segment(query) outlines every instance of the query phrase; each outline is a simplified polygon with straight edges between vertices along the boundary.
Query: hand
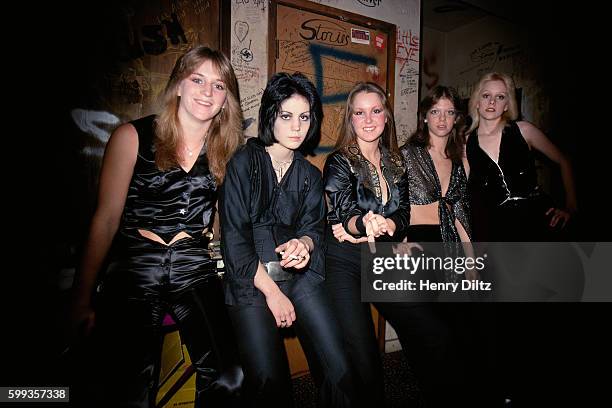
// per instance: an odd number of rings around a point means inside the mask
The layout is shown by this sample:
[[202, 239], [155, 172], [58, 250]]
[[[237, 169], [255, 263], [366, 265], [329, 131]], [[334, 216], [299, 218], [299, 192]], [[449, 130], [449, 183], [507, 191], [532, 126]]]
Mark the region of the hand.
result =
[[90, 334], [94, 326], [95, 322], [95, 313], [89, 304], [77, 304], [72, 307], [71, 315], [72, 331], [72, 335], [76, 337], [81, 337], [86, 336]]
[[356, 238], [351, 235], [347, 233], [341, 223], [332, 225], [332, 231], [335, 238], [340, 242], [347, 241], [351, 243], [359, 243], [367, 241], [367, 237]]
[[546, 212], [546, 216], [552, 215], [549, 225], [553, 229], [561, 221], [562, 223], [560, 228], [564, 228], [567, 222], [571, 217], [570, 212], [562, 209], [551, 208]]
[[388, 234], [389, 236], [393, 236], [396, 228], [395, 224], [392, 220], [388, 219], [381, 215], [375, 214], [370, 210], [363, 218], [363, 222], [366, 228], [366, 236], [378, 237], [384, 234]]
[[289, 299], [279, 290], [276, 290], [273, 294], [266, 296], [266, 302], [276, 321], [277, 327], [290, 327], [296, 319], [296, 316], [293, 305]]
[[406, 254], [412, 257], [412, 253], [413, 249], [419, 249], [423, 253], [423, 249], [421, 245], [417, 243], [411, 242], [403, 242], [397, 244], [393, 246], [393, 254], [399, 254], [401, 255]]
[[310, 259], [310, 255], [308, 245], [301, 239], [294, 238], [278, 246], [274, 251], [282, 254], [280, 265], [284, 268], [291, 268], [300, 269], [305, 267], [308, 263]]

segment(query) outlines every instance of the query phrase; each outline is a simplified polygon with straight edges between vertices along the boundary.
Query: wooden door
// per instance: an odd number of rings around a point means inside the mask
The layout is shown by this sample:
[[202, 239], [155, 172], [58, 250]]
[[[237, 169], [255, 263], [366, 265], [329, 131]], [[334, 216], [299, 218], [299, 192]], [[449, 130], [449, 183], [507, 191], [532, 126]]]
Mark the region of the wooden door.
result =
[[370, 81], [376, 83], [386, 90], [392, 102], [394, 85], [394, 59], [396, 33], [394, 25], [307, 1], [297, 0], [277, 0], [270, 9], [271, 19], [270, 36], [271, 40], [270, 65], [273, 72], [300, 72], [306, 75], [315, 85], [321, 97], [324, 113], [320, 143], [315, 156], [311, 160], [316, 166], [322, 169], [327, 154], [331, 152], [339, 133], [345, 102], [351, 88], [359, 81]]

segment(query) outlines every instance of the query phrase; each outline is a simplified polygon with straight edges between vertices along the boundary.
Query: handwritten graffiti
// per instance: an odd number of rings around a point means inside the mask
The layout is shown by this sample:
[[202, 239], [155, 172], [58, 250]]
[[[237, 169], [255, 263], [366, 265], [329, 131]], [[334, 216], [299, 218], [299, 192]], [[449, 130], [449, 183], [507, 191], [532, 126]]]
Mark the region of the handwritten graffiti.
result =
[[502, 70], [514, 72], [523, 69], [525, 65], [525, 56], [523, 51], [519, 45], [511, 46], [507, 46], [499, 42], [488, 42], [472, 50], [469, 55], [470, 66], [460, 71], [461, 76], [469, 72], [473, 72], [478, 76], [490, 71], [494, 70], [498, 63], [506, 64]]
[[382, 0], [356, 0], [357, 2], [358, 3], [363, 5], [367, 7], [375, 7], [379, 6], [382, 2]]
[[419, 60], [419, 38], [409, 30], [407, 31], [399, 29], [397, 32], [396, 49], [396, 59], [401, 65], [399, 71], [399, 75], [403, 74], [407, 63], [414, 62], [418, 64]]
[[[168, 47], [168, 38], [173, 46], [182, 43], [189, 43], [176, 13], [171, 13], [171, 20], [161, 18], [161, 24], [147, 25], [143, 25], [139, 31], [131, 25], [134, 14], [128, 14], [124, 17], [128, 18], [126, 31], [122, 36], [123, 43], [120, 52], [120, 60], [127, 61], [140, 58], [146, 54], [151, 55], [159, 55], [164, 53]], [[163, 35], [164, 27], [166, 36]]]
[[248, 33], [250, 28], [248, 23], [244, 21], [236, 21], [234, 25], [234, 33], [239, 41], [239, 42], [243, 42], [246, 37]]
[[348, 97], [348, 92], [324, 95], [324, 86], [323, 59], [328, 56], [330, 60], [341, 61], [347, 61], [360, 64], [364, 64], [367, 66], [377, 66], [378, 64], [375, 58], [340, 50], [336, 48], [323, 46], [318, 44], [311, 43], [309, 46], [309, 51], [312, 56], [313, 64], [315, 71], [315, 85], [321, 97], [322, 103], [332, 103], [343, 102]]
[[235, 0], [235, 4], [238, 5], [246, 5], [250, 4], [257, 8], [257, 7], [261, 7], [261, 11], [265, 11], [265, 8], [267, 0]]
[[337, 46], [345, 46], [349, 44], [350, 36], [341, 25], [338, 24], [331, 21], [320, 19], [311, 19], [303, 22], [301, 26], [302, 30], [299, 34], [302, 39], [309, 40], [315, 40]]
[[86, 146], [82, 151], [84, 155], [102, 158], [104, 151], [104, 147], [111, 135], [109, 128], [117, 125], [121, 121], [118, 117], [108, 112], [79, 109], [72, 109], [71, 116], [74, 122], [80, 130], [92, 136], [96, 139], [97, 144], [102, 144], [102, 146]]

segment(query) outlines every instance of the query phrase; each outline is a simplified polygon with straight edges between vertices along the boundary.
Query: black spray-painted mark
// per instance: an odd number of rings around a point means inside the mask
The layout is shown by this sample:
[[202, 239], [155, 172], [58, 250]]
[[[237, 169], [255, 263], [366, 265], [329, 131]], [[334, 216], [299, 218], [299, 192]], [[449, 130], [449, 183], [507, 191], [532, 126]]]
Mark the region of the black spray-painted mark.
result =
[[253, 54], [251, 50], [250, 49], [252, 40], [249, 41], [249, 45], [247, 48], [243, 48], [240, 52], [241, 59], [245, 62], [249, 62], [253, 60]]
[[331, 21], [320, 19], [311, 19], [303, 22], [301, 26], [301, 30], [299, 33], [300, 37], [306, 40], [315, 40], [336, 46], [345, 46], [349, 44], [350, 40], [350, 35], [343, 26]]
[[358, 3], [367, 7], [375, 7], [379, 6], [382, 2], [382, 0], [354, 0]]

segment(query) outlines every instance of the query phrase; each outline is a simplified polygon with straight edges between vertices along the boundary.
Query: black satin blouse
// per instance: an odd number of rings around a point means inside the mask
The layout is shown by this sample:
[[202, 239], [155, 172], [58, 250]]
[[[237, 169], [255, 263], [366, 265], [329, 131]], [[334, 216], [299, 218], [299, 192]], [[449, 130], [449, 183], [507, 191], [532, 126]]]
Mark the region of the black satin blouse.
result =
[[189, 172], [185, 172], [180, 166], [166, 171], [160, 171], [155, 164], [154, 137], [154, 114], [131, 122], [137, 131], [139, 141], [138, 154], [123, 213], [121, 230], [125, 233], [132, 234], [137, 233], [137, 229], [149, 230], [168, 242], [179, 232], [183, 231], [193, 237], [201, 236], [205, 229], [212, 226], [217, 198], [217, 188], [215, 179], [209, 169], [205, 146], [201, 151], [197, 160]]
[[306, 160], [298, 151], [294, 151], [294, 160], [278, 184], [269, 154], [265, 150], [265, 145], [257, 138], [250, 138], [242, 148], [236, 152], [228, 164], [226, 175], [221, 191], [219, 203], [222, 237], [222, 252], [226, 268], [225, 285], [226, 303], [230, 305], [265, 305], [265, 296], [253, 285], [259, 262], [278, 261], [280, 256], [274, 251], [277, 246], [293, 238], [309, 236], [315, 245], [310, 255], [310, 262], [306, 268], [295, 270], [295, 279], [277, 283], [282, 292], [291, 299], [305, 295], [324, 280], [325, 272], [323, 234], [325, 223], [325, 205], [320, 171]]
[[388, 201], [383, 205], [381, 185], [376, 168], [361, 153], [359, 147], [355, 144], [333, 153], [327, 158], [324, 168], [324, 183], [329, 205], [328, 220], [330, 224], [342, 223], [348, 233], [348, 221], [355, 215], [362, 217], [369, 211], [393, 220], [396, 225], [396, 232], [393, 237], [381, 236], [378, 240], [401, 239], [409, 225], [410, 213], [409, 190], [408, 178], [400, 155], [391, 153], [385, 148], [381, 146], [381, 170], [389, 188]]

